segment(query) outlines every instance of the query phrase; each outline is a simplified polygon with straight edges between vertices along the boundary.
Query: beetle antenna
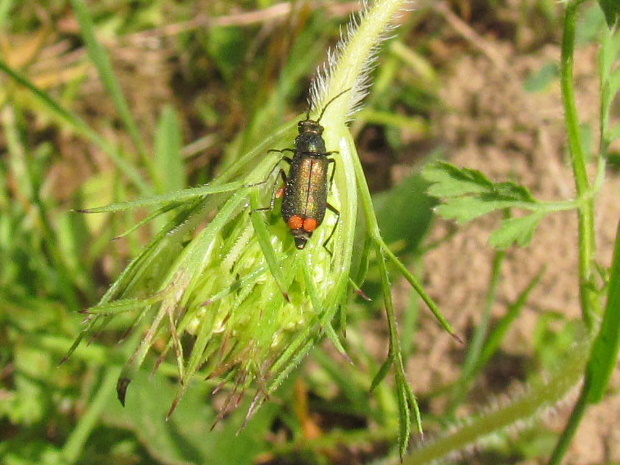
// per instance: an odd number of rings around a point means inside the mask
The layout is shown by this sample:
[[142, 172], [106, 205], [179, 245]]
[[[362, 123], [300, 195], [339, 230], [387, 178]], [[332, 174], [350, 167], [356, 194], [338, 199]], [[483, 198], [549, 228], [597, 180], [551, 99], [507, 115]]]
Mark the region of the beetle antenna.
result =
[[[318, 120], [317, 118], [316, 122], [319, 123], [329, 105], [341, 96], [352, 89], [353, 88], [348, 88], [341, 92], [331, 99], [328, 102], [323, 108], [323, 109], [320, 114]], [[308, 120], [309, 115], [309, 111], [308, 110], [307, 118]]]

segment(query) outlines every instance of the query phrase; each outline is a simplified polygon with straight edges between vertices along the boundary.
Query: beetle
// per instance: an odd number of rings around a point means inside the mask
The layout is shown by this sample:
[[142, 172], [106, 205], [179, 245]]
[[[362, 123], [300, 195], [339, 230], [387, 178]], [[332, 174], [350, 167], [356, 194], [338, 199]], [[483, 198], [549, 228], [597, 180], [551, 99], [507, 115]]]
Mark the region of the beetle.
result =
[[[336, 160], [328, 157], [338, 151], [327, 151], [323, 137], [324, 128], [320, 122], [329, 104], [351, 89], [347, 89], [331, 99], [324, 107], [316, 121], [309, 118], [310, 108], [306, 114], [306, 118], [298, 123], [298, 134], [295, 140], [295, 149], [270, 150], [270, 152], [293, 152], [293, 157], [282, 157], [291, 166], [288, 175], [281, 169], [280, 174], [285, 183], [284, 189], [279, 190], [278, 195], [283, 197], [281, 213], [293, 236], [295, 244], [298, 249], [304, 249], [312, 234], [322, 223], [327, 209], [333, 212], [338, 218], [330, 235], [323, 245], [327, 250], [326, 246], [334, 233], [341, 213], [327, 201], [329, 190], [334, 178], [336, 166]], [[330, 176], [328, 173], [331, 163], [334, 167]]]

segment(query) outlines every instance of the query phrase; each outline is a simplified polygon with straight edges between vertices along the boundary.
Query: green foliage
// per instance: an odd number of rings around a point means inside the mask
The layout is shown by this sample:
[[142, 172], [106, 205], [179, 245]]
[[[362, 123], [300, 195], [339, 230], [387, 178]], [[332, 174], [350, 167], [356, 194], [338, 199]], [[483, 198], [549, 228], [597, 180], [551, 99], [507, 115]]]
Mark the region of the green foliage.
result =
[[616, 123], [615, 127], [610, 124], [610, 116], [613, 102], [620, 90], [620, 65], [617, 58], [620, 54], [620, 32], [616, 29], [603, 33], [602, 46], [600, 51], [599, 68], [601, 83], [601, 125], [599, 145], [604, 157], [609, 157], [609, 149], [611, 142], [620, 138], [620, 123]]
[[95, 35], [95, 30], [93, 21], [90, 14], [82, 0], [72, 0], [72, 4], [81, 28], [82, 37], [86, 45], [90, 57], [93, 63], [97, 68], [99, 75], [115, 105], [118, 110], [118, 114], [126, 127], [133, 141], [142, 156], [146, 156], [146, 146], [128, 102], [126, 100], [122, 91], [121, 86], [115, 74], [108, 54], [105, 48]]
[[247, 48], [247, 42], [249, 38], [245, 38], [245, 30], [238, 27], [230, 27], [228, 28], [210, 28], [208, 32], [207, 45], [207, 49], [211, 57], [213, 57], [220, 72], [224, 74], [227, 79], [231, 79], [239, 70], [243, 64], [244, 58], [241, 52]]
[[434, 199], [428, 196], [426, 192], [428, 185], [418, 174], [406, 179], [400, 184], [388, 192], [379, 194], [373, 198], [374, 207], [377, 212], [377, 218], [384, 240], [389, 244], [398, 244], [399, 252], [415, 252], [419, 250], [432, 224], [433, 213], [432, 209], [435, 204]]
[[620, 222], [616, 237], [616, 242], [608, 279], [607, 302], [600, 329], [592, 345], [590, 360], [586, 370], [587, 402], [592, 404], [600, 402], [603, 398], [616, 365], [620, 348]]
[[154, 139], [155, 159], [154, 167], [156, 172], [154, 174], [157, 181], [159, 192], [164, 192], [177, 191], [183, 189], [187, 184], [182, 155], [183, 135], [178, 115], [172, 107], [165, 107], [161, 116]]
[[617, 26], [620, 15], [620, 4], [613, 0], [599, 0], [599, 4], [605, 15], [608, 27], [611, 29], [615, 26]]
[[491, 235], [490, 241], [493, 246], [499, 249], [505, 249], [516, 243], [522, 246], [526, 246], [530, 244], [541, 219], [545, 216], [546, 212], [541, 209], [542, 205], [535, 199], [527, 188], [514, 182], [506, 182], [494, 183], [480, 171], [464, 168], [460, 168], [445, 162], [438, 162], [427, 167], [424, 172], [424, 177], [431, 185], [428, 190], [428, 194], [446, 200], [436, 209], [443, 217], [455, 219], [460, 223], [465, 223], [495, 211], [516, 208], [535, 211], [523, 217], [504, 219], [499, 229]]
[[[515, 204], [519, 202], [535, 203], [535, 200], [527, 188], [513, 182], [494, 183], [480, 171], [464, 168], [459, 168], [446, 162], [438, 162], [435, 166], [427, 168], [425, 172], [425, 178], [434, 185], [429, 188], [428, 193], [437, 197], [455, 197], [473, 194], [478, 195], [480, 202], [488, 202], [494, 204], [498, 202], [511, 202]], [[481, 215], [477, 214], [473, 215], [465, 213], [464, 216], [454, 217], [463, 223]], [[468, 197], [474, 206], [478, 204], [476, 197]], [[463, 210], [467, 210], [469, 205], [465, 204]], [[447, 217], [452, 217], [449, 210]], [[482, 210], [493, 211], [486, 208]]]
[[[334, 240], [335, 258], [320, 250], [323, 227], [306, 259], [287, 259], [291, 241], [277, 211], [248, 215], [248, 211], [269, 203], [277, 158], [266, 155], [268, 149], [291, 147], [296, 119], [287, 114], [287, 103], [296, 97], [298, 110], [306, 108], [300, 98], [342, 19], [324, 11], [294, 10], [291, 21], [282, 22], [258, 15], [275, 2], [243, 3], [244, 9], [227, 9], [226, 2], [93, 2], [48, 0], [38, 3], [0, 1], [0, 31], [8, 36], [0, 53], [0, 415], [0, 462], [8, 465], [170, 463], [239, 464], [259, 461], [319, 463], [338, 462], [341, 451], [368, 450], [371, 457], [404, 455], [404, 463], [429, 463], [526, 427], [513, 448], [523, 457], [539, 460], [552, 449], [557, 437], [540, 423], [529, 429], [542, 410], [563, 400], [585, 374], [586, 383], [552, 462], [558, 464], [586, 407], [606, 399], [619, 348], [618, 246], [612, 260], [598, 264], [587, 246], [595, 236], [593, 206], [605, 177], [602, 160], [613, 160], [620, 128], [612, 110], [620, 87], [617, 0], [561, 5], [580, 22], [574, 43], [600, 43], [601, 121], [579, 121], [577, 112], [567, 111], [571, 164], [583, 181], [580, 162], [600, 164], [598, 179], [581, 183], [574, 200], [542, 202], [516, 180], [498, 182], [479, 171], [438, 162], [371, 200], [362, 173], [351, 135], [331, 131], [340, 124], [326, 114], [327, 144], [340, 150], [333, 196], [342, 215]], [[421, 357], [416, 338], [425, 302], [448, 332], [455, 333], [408, 266], [412, 258], [420, 271], [435, 212], [462, 224], [489, 214], [502, 215], [490, 243], [498, 248], [481, 320], [466, 347], [461, 377], [429, 394], [410, 367], [412, 354]], [[473, 410], [468, 398], [499, 354], [544, 275], [544, 269], [523, 286], [498, 319], [493, 319], [507, 248], [533, 243], [538, 224], [553, 213], [568, 210], [580, 215], [581, 293], [586, 296], [583, 322], [540, 308], [527, 391], [459, 421], [456, 412]], [[408, 140], [431, 138], [437, 99], [442, 77], [428, 51], [441, 49], [441, 34], [414, 25], [436, 21], [433, 10], [421, 9], [405, 19], [415, 48], [400, 40], [391, 42], [366, 105], [352, 126], [354, 133], [365, 124], [386, 125], [386, 140], [392, 149], [407, 149]], [[171, 101], [144, 108], [128, 92], [124, 53], [139, 44], [137, 70], [149, 67], [147, 47], [161, 48], [166, 66], [174, 66]], [[543, 66], [525, 85], [532, 92], [544, 91], [560, 75], [564, 90], [574, 85], [567, 59], [575, 53], [569, 46], [563, 60]], [[168, 309], [187, 278], [193, 290], [176, 303], [186, 316], [164, 311], [154, 335], [143, 331], [153, 320], [147, 309]], [[423, 424], [446, 431], [407, 457], [408, 437]], [[417, 290], [403, 315], [389, 289], [400, 274]], [[389, 349], [377, 348], [367, 335], [385, 308]], [[124, 409], [115, 397], [119, 374], [134, 382]], [[349, 301], [349, 295], [367, 279], [362, 289], [375, 300], [369, 305]], [[449, 405], [441, 420], [426, 414], [432, 400]], [[258, 398], [240, 396], [254, 374]], [[77, 348], [73, 340], [93, 328], [96, 336]], [[221, 312], [229, 301], [246, 302], [239, 312]], [[557, 14], [553, 1], [532, 9]], [[513, 449], [505, 446], [493, 450], [504, 458]], [[100, 303], [96, 303], [117, 276], [119, 280]], [[343, 266], [345, 253], [353, 256], [349, 270]], [[335, 292], [326, 293], [330, 279], [337, 282]], [[223, 15], [236, 26], [211, 20]], [[268, 353], [273, 366], [257, 363]], [[145, 95], [152, 82], [141, 76]], [[269, 400], [258, 410], [262, 393]], [[268, 184], [250, 187], [270, 176]], [[409, 261], [406, 267], [392, 250]], [[421, 388], [423, 403], [413, 395]], [[313, 363], [300, 363], [308, 353]], [[325, 338], [327, 349], [315, 345]]]
[[[169, 407], [168, 403], [161, 400], [174, 398], [176, 385], [158, 374], [150, 376], [144, 372], [139, 372], [135, 378], [136, 389], [131, 391], [128, 401], [124, 408], [114, 399], [109, 399], [107, 408], [103, 414], [102, 421], [107, 426], [132, 431], [146, 447], [152, 456], [162, 463], [198, 463], [203, 464], [250, 463], [257, 454], [264, 451], [266, 446], [262, 432], [268, 429], [278, 411], [278, 407], [272, 404], [263, 409], [243, 428], [248, 405], [235, 411], [225, 423], [211, 431], [217, 417], [217, 412], [212, 405], [207, 404], [203, 401], [210, 393], [213, 387], [203, 381], [196, 381], [176, 410], [174, 415], [165, 421]], [[237, 443], [238, 447], [230, 447], [230, 443]]]
[[552, 83], [557, 82], [557, 78], [559, 77], [559, 68], [558, 64], [554, 62], [544, 64], [540, 70], [530, 75], [525, 83], [525, 89], [530, 92], [538, 92], [545, 91]]

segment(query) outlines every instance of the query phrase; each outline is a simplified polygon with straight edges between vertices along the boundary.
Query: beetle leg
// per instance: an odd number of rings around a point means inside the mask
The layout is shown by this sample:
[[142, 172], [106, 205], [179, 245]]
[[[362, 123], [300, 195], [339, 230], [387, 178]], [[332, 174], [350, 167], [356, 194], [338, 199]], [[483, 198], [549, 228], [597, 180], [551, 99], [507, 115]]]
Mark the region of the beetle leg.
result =
[[326, 207], [337, 216], [336, 222], [330, 234], [326, 240], [323, 244], [323, 246], [330, 256], [333, 256], [333, 252], [326, 247], [334, 235], [335, 232], [340, 220], [340, 212], [334, 207], [330, 204], [328, 203], [327, 202]]
[[[292, 163], [292, 159], [289, 157], [283, 156], [280, 161], [277, 162], [264, 180], [256, 183], [248, 184], [244, 185], [243, 187], [247, 188], [254, 187], [266, 184], [273, 173], [278, 167], [279, 163], [282, 161], [284, 161], [290, 165]], [[283, 151], [277, 150], [269, 150], [272, 151], [282, 152]], [[280, 169], [280, 173], [284, 172], [282, 171], [284, 170]], [[289, 149], [284, 149], [287, 150]]]
[[295, 153], [296, 151], [295, 149], [287, 148], [283, 149], [269, 149], [268, 152], [274, 152], [278, 153], [289, 152]]
[[[273, 210], [276, 200], [276, 198], [281, 197], [280, 192], [283, 189], [276, 189], [276, 184], [279, 182], [277, 178], [273, 186], [273, 192], [269, 207], [264, 207], [253, 210], [250, 212], [265, 211], [269, 211]], [[279, 173], [285, 185], [287, 181], [286, 174], [284, 170], [280, 169]], [[264, 184], [266, 181], [261, 182]]]
[[[335, 224], [330, 234], [326, 240], [323, 244], [323, 246], [330, 256], [332, 256], [333, 252], [327, 248], [327, 245], [332, 238], [338, 225], [340, 218], [340, 212], [334, 207], [330, 203], [326, 203], [326, 207], [336, 215], [337, 219]], [[334, 179], [336, 170], [336, 160], [332, 159], [328, 159], [328, 164], [335, 164], [331, 174], [329, 182], [328, 191], [330, 191], [333, 184]], [[333, 151], [329, 153], [334, 153]]]
[[[334, 159], [328, 159], [328, 164], [334, 164], [334, 167], [331, 174], [328, 189], [328, 191], [331, 191], [331, 189], [333, 182], [336, 170], [336, 160]], [[328, 152], [331, 153], [339, 153], [337, 152]]]

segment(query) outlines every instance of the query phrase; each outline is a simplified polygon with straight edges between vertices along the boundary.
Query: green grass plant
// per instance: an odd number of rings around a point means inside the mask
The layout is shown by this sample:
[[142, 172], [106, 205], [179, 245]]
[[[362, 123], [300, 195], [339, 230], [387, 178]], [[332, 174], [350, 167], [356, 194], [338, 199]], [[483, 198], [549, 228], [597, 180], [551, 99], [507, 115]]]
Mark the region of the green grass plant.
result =
[[[41, 86], [35, 60], [16, 65], [14, 49], [0, 43], [0, 340], [0, 462], [10, 465], [169, 463], [224, 464], [267, 463], [348, 463], [334, 451], [370, 448], [369, 461], [406, 464], [447, 463], [475, 448], [492, 450], [498, 438], [516, 437], [514, 450], [496, 449], [507, 458], [517, 448], [525, 455], [528, 434], [539, 432], [542, 444], [526, 453], [548, 465], [562, 464], [588, 407], [606, 400], [620, 345], [620, 229], [616, 234], [613, 256], [599, 264], [596, 226], [597, 202], [620, 134], [612, 106], [620, 88], [617, 2], [574, 0], [561, 5], [562, 56], [527, 84], [534, 91], [559, 78], [576, 198], [552, 202], [540, 200], [519, 182], [497, 182], [481, 171], [436, 160], [392, 190], [372, 196], [354, 139], [363, 124], [384, 124], [389, 141], [398, 148], [402, 129], [427, 137], [433, 125], [430, 118], [397, 114], [392, 104], [414, 106], [425, 115], [436, 105], [441, 71], [399, 39], [384, 41], [393, 32], [393, 20], [409, 8], [407, 0], [377, 0], [353, 24], [310, 88], [311, 118], [337, 95], [322, 119], [328, 149], [338, 151], [336, 175], [330, 198], [341, 214], [329, 252], [322, 247], [336, 219], [328, 216], [305, 250], [297, 252], [278, 210], [258, 211], [270, 202], [281, 162], [269, 149], [292, 148], [297, 118], [285, 117], [287, 101], [302, 96], [336, 29], [336, 21], [303, 5], [259, 2], [253, 12], [275, 11], [284, 4], [292, 8], [291, 22], [274, 34], [262, 53], [255, 53], [263, 37], [249, 16], [228, 16], [241, 22], [227, 27], [212, 20], [228, 9], [215, 1], [207, 15], [197, 1], [174, 6], [162, 1], [118, 7], [72, 0], [67, 11], [61, 1], [41, 2], [50, 17], [70, 19], [90, 76], [77, 65], [72, 83]], [[464, 417], [458, 414], [538, 287], [544, 271], [532, 278], [494, 326], [492, 312], [509, 250], [535, 242], [538, 225], [548, 216], [568, 211], [578, 215], [580, 321], [568, 322], [552, 348], [539, 341], [537, 357], [552, 360], [550, 372], [529, 374], [524, 391]], [[481, 320], [465, 347], [418, 277], [435, 213], [463, 225], [486, 215], [502, 215], [501, 225], [489, 235], [496, 250]], [[147, 29], [168, 31], [175, 39], [180, 62], [185, 59], [187, 83], [207, 74], [214, 83], [188, 108], [166, 103], [149, 129], [125, 90], [113, 50]], [[405, 368], [417, 351], [416, 332], [427, 309], [466, 353], [458, 380], [430, 394], [445, 399], [446, 416], [434, 419], [415, 395], [416, 381]], [[588, 7], [602, 18], [589, 36], [599, 43], [600, 108], [596, 149], [592, 149], [575, 100], [574, 58], [581, 26], [577, 19]], [[32, 11], [11, 1], [0, 3], [0, 34], [30, 34], [40, 21]], [[94, 116], [81, 111], [74, 95], [94, 75], [112, 112]], [[556, 437], [538, 421], [580, 387], [565, 429]], [[384, 310], [387, 357], [379, 360], [368, 346], [363, 326]], [[53, 181], [70, 155], [86, 165], [84, 179], [66, 181], [72, 194], [62, 197]], [[194, 140], [218, 159], [201, 160], [184, 141], [195, 119], [218, 132]], [[399, 275], [415, 289], [404, 315], [397, 314], [392, 285]], [[308, 390], [316, 397], [313, 406], [334, 421], [317, 435], [309, 434]], [[401, 29], [408, 32], [431, 14], [426, 8], [412, 13]], [[439, 430], [432, 440], [420, 442], [426, 423]], [[548, 21], [553, 22], [553, 7], [540, 1]], [[369, 107], [355, 113], [364, 97]], [[373, 72], [376, 55], [383, 57]]]

